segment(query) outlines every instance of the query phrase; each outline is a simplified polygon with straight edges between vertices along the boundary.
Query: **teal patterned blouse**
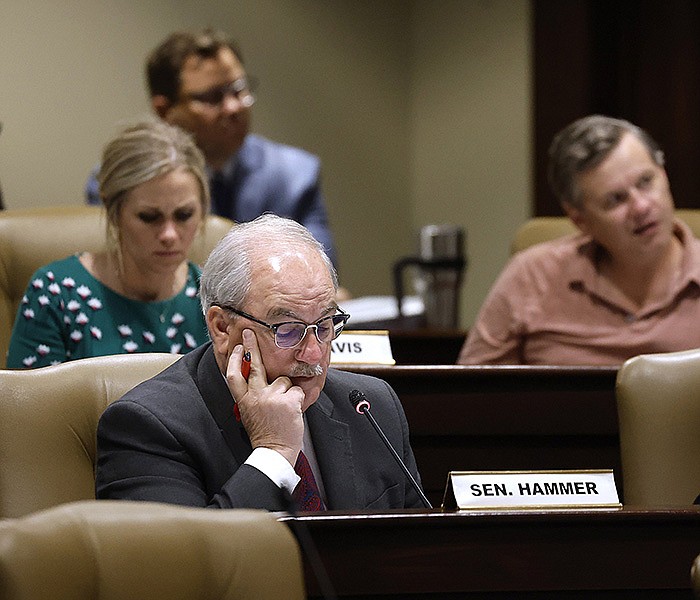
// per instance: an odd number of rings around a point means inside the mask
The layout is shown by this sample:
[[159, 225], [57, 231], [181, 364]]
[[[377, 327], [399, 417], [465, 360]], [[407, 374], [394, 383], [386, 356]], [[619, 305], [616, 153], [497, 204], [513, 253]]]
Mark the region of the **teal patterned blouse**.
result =
[[78, 254], [46, 265], [37, 270], [32, 277], [18, 309], [9, 348], [7, 368], [35, 368], [81, 358], [124, 353], [153, 352], [186, 353], [209, 340], [198, 296], [200, 270], [194, 263], [189, 264], [187, 281], [181, 292], [167, 301], [145, 302], [127, 298], [106, 287], [91, 275], [80, 262]]

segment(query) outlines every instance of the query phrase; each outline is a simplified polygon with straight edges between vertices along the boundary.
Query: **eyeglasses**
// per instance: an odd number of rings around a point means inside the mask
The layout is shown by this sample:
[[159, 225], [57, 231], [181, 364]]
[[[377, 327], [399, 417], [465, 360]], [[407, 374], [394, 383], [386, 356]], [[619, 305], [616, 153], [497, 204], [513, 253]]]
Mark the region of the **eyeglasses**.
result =
[[217, 306], [266, 327], [273, 332], [275, 344], [281, 349], [290, 349], [295, 347], [303, 341], [309, 329], [313, 329], [316, 338], [319, 343], [327, 343], [337, 338], [343, 330], [350, 315], [338, 308], [339, 314], [322, 318], [312, 324], [296, 321], [292, 321], [273, 324], [269, 324], [231, 306], [215, 304]]
[[217, 87], [211, 88], [203, 92], [185, 94], [184, 97], [188, 100], [194, 101], [212, 107], [219, 107], [222, 103], [227, 95], [234, 95], [245, 108], [249, 107], [253, 105], [255, 101], [253, 93], [256, 86], [256, 81], [254, 78], [242, 77], [231, 82]]

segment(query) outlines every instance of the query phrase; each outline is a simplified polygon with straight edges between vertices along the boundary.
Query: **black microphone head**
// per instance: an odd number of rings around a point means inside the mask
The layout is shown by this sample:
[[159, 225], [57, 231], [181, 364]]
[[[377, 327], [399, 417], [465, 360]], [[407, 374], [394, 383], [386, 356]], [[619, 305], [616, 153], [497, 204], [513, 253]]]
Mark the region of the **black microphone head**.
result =
[[359, 414], [363, 414], [365, 410], [370, 410], [370, 404], [365, 395], [359, 390], [356, 389], [351, 391], [349, 395], [349, 399], [351, 403]]

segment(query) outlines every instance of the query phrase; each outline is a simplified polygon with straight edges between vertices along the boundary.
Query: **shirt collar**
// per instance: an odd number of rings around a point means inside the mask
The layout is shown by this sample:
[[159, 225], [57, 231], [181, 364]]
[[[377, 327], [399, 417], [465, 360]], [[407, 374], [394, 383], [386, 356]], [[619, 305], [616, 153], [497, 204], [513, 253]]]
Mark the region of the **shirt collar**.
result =
[[220, 174], [224, 180], [230, 180], [234, 175], [238, 161], [238, 152], [237, 152], [231, 156], [221, 169], [217, 171], [213, 170], [207, 163], [206, 170], [209, 180], [216, 174]]
[[[565, 277], [571, 287], [582, 289], [606, 301], [616, 303], [613, 299], [618, 298], [618, 292], [603, 278], [598, 273], [597, 265], [603, 250], [589, 235], [579, 234], [576, 246], [576, 259], [570, 262], [565, 273]], [[673, 288], [669, 292], [669, 297], [673, 297], [692, 283], [700, 287], [700, 247], [688, 225], [677, 218], [674, 222], [673, 232], [681, 242], [683, 249], [683, 254], [681, 264], [681, 274]]]

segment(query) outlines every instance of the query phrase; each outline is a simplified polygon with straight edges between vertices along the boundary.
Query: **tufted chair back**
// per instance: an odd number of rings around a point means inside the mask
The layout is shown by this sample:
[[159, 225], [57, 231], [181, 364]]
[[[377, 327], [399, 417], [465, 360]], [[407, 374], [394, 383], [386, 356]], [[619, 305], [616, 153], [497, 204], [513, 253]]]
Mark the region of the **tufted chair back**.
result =
[[142, 502], [92, 500], [66, 504], [24, 517], [0, 521], [0, 597], [5, 600], [121, 600], [126, 598], [156, 600], [301, 600], [305, 598], [303, 574], [298, 546], [289, 528], [266, 511], [244, 510], [215, 510]]
[[155, 375], [178, 359], [179, 355], [160, 353], [142, 353], [87, 358], [32, 370], [0, 370], [0, 518], [21, 516], [66, 502], [94, 499], [94, 474], [97, 423], [105, 407], [139, 383]]
[[643, 355], [631, 358], [622, 365], [617, 374], [616, 387], [623, 483], [625, 504], [641, 506], [691, 506], [700, 491], [700, 349], [675, 352]]
[[[576, 232], [577, 228], [568, 217], [558, 217], [548, 216], [546, 217], [533, 217], [521, 225], [516, 232], [511, 244], [510, 251], [513, 254], [535, 244], [571, 234]], [[700, 209], [676, 209], [676, 216], [688, 225], [696, 237], [700, 237]]]
[[[38, 268], [52, 261], [64, 258], [81, 251], [97, 251], [104, 248], [106, 239], [106, 219], [102, 207], [79, 205], [62, 205], [22, 210], [0, 210], [0, 368], [4, 368], [13, 324], [19, 303], [31, 276]], [[233, 225], [232, 221], [218, 216], [208, 215], [201, 235], [194, 241], [189, 258], [198, 264], [203, 264], [212, 248]]]

